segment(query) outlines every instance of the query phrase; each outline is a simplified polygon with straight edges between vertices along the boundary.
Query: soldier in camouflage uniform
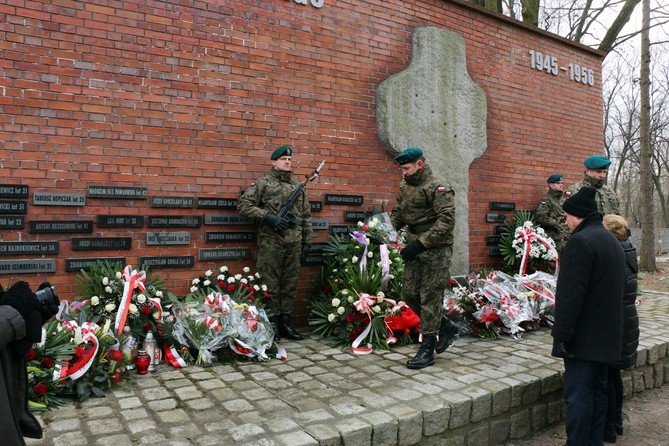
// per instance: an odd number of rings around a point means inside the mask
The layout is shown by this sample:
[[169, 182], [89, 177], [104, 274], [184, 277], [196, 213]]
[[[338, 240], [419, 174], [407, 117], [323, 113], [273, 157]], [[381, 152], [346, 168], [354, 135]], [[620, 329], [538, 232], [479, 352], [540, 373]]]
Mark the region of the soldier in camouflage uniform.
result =
[[310, 249], [312, 237], [312, 229], [310, 205], [304, 192], [298, 200], [290, 212], [301, 220], [301, 224], [290, 223], [287, 219], [282, 219], [276, 216], [282, 205], [299, 183], [293, 181], [291, 168], [292, 158], [292, 149], [288, 146], [281, 146], [272, 153], [271, 158], [273, 167], [268, 175], [259, 179], [248, 188], [238, 202], [238, 209], [241, 215], [259, 221], [258, 237], [259, 249], [256, 267], [268, 289], [271, 300], [272, 321], [275, 331], [275, 340], [279, 340], [281, 336], [293, 340], [300, 340], [304, 337], [293, 327], [291, 320], [298, 282], [302, 257], [306, 255]]
[[536, 209], [535, 214], [535, 220], [544, 230], [548, 236], [552, 238], [555, 243], [558, 254], [561, 253], [571, 232], [566, 224], [566, 217], [562, 207], [565, 198], [563, 176], [560, 174], [554, 174], [549, 177], [547, 181], [549, 188], [548, 193], [543, 196]]
[[395, 206], [391, 215], [392, 224], [398, 230], [407, 227], [407, 243], [400, 253], [405, 262], [402, 293], [403, 300], [420, 316], [420, 328], [423, 338], [417, 355], [406, 364], [409, 369], [419, 369], [435, 364], [434, 352], [441, 353], [451, 345], [458, 332], [458, 327], [443, 315], [444, 290], [449, 276], [450, 259], [452, 255], [453, 235], [455, 216], [454, 191], [446, 181], [433, 174], [430, 168], [426, 163], [421, 148], [410, 147], [400, 153], [394, 161], [401, 166], [404, 177], [400, 184]]
[[566, 193], [567, 197], [571, 196], [580, 190], [583, 186], [593, 187], [596, 191], [596, 200], [598, 211], [604, 215], [609, 214], [620, 215], [619, 208], [619, 200], [615, 192], [610, 188], [606, 184], [607, 171], [611, 163], [609, 158], [598, 155], [594, 155], [584, 160], [585, 172], [582, 181], [579, 182], [569, 187]]

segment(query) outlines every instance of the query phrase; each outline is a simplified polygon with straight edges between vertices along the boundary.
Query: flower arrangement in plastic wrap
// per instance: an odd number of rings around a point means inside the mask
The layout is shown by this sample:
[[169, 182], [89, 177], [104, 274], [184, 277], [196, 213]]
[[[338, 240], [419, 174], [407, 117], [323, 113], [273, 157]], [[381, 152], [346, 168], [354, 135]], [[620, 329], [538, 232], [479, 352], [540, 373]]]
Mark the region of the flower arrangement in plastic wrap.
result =
[[201, 276], [192, 280], [190, 290], [190, 294], [186, 296], [186, 300], [196, 299], [203, 302], [205, 296], [213, 292], [218, 292], [222, 294], [227, 295], [237, 304], [246, 304], [264, 308], [264, 302], [269, 296], [266, 285], [262, 284], [261, 275], [257, 272], [253, 273], [249, 267], [243, 267], [240, 273], [233, 274], [226, 265], [219, 267], [217, 273], [209, 269]]
[[504, 263], [508, 268], [510, 273], [516, 273], [524, 275], [539, 271], [555, 273], [558, 257], [554, 241], [549, 237], [541, 227], [536, 225], [530, 212], [526, 211], [517, 211], [514, 215], [513, 223], [506, 228], [506, 232], [501, 235], [499, 246]]
[[392, 228], [387, 214], [377, 214], [365, 223], [360, 222], [350, 234], [333, 236], [323, 250], [326, 257], [326, 265], [320, 278], [314, 282], [312, 297], [309, 303], [309, 324], [321, 336], [338, 340], [343, 345], [351, 345], [355, 353], [362, 354], [371, 352], [375, 348], [387, 349], [394, 342], [411, 343], [410, 332], [417, 330], [419, 319], [400, 299], [401, 294], [401, 279], [404, 267], [398, 249], [401, 244], [401, 239]]
[[148, 266], [143, 266], [138, 270], [133, 269], [130, 265], [124, 267], [119, 263], [112, 264], [108, 261], [99, 261], [92, 264], [87, 272], [82, 270], [76, 280], [77, 296], [70, 310], [71, 314], [83, 309], [93, 322], [104, 324], [106, 320], [114, 320], [114, 328], [119, 334], [125, 325], [129, 326], [133, 335], [142, 340], [149, 331], [157, 333], [159, 341], [163, 332], [162, 321], [170, 313], [170, 306], [160, 278], [150, 272]]

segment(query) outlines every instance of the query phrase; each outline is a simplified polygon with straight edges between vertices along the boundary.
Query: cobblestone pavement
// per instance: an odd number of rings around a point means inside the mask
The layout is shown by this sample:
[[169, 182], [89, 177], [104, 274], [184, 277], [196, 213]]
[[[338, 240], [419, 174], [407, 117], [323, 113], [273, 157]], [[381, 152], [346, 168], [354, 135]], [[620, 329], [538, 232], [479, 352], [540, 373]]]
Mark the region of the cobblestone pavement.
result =
[[[93, 398], [81, 404], [70, 404], [41, 415], [46, 437], [41, 441], [28, 440], [28, 445], [123, 445], [146, 444], [177, 445], [330, 445], [495, 444], [530, 434], [527, 417], [494, 426], [489, 424], [475, 436], [466, 431], [468, 426], [480, 426], [482, 420], [494, 420], [511, 409], [536, 400], [549, 391], [561, 391], [562, 362], [549, 356], [551, 338], [546, 328], [515, 340], [505, 337], [493, 341], [464, 336], [436, 360], [436, 365], [419, 371], [408, 370], [403, 364], [417, 352], [418, 345], [395, 347], [390, 351], [378, 351], [366, 356], [357, 356], [311, 334], [303, 341], [285, 343], [289, 360], [221, 365], [205, 369], [193, 366], [178, 370], [161, 363], [153, 374], [142, 376], [130, 374], [124, 385], [101, 398]], [[648, 294], [641, 297], [642, 349], [649, 351], [639, 356], [649, 360], [666, 357], [669, 340], [669, 294]], [[453, 429], [460, 434], [447, 441], [426, 441]], [[665, 382], [669, 379], [669, 366], [664, 370]]]

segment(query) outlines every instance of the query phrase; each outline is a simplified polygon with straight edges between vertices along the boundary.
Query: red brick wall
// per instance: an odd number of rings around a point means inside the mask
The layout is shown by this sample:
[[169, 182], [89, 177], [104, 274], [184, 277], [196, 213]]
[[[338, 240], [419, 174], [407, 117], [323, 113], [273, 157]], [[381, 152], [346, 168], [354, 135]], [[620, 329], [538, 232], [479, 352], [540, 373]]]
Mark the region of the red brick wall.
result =
[[[64, 273], [65, 258], [121, 256], [134, 265], [140, 256], [196, 255], [199, 249], [218, 247], [204, 242], [204, 231], [237, 230], [241, 228], [205, 227], [191, 231], [191, 246], [146, 247], [144, 232], [167, 229], [127, 228], [120, 230], [94, 229], [93, 236], [133, 236], [133, 251], [70, 252], [70, 234], [28, 234], [27, 222], [39, 219], [89, 219], [101, 214], [166, 214], [166, 210], [149, 207], [148, 201], [87, 199], [86, 207], [32, 206], [33, 192], [85, 193], [89, 184], [148, 188], [148, 195], [236, 197], [254, 179], [269, 170], [269, 152], [279, 144], [292, 144], [296, 150], [296, 173], [303, 175], [324, 158], [327, 162], [319, 183], [309, 187], [310, 200], [321, 200], [325, 193], [364, 195], [364, 209], [392, 205], [400, 174], [377, 140], [374, 94], [379, 83], [408, 65], [411, 55], [411, 34], [416, 26], [435, 26], [460, 33], [466, 41], [469, 76], [485, 90], [488, 102], [488, 151], [470, 167], [470, 255], [472, 268], [495, 265], [498, 259], [488, 256], [484, 240], [494, 227], [485, 220], [489, 201], [515, 201], [517, 209], [531, 209], [546, 188], [545, 177], [563, 171], [569, 184], [581, 178], [581, 160], [602, 147], [601, 55], [462, 2], [434, 0], [325, 1], [322, 9], [288, 0], [240, 1], [13, 1], [0, 3], [0, 184], [29, 184], [30, 194], [25, 230], [0, 230], [1, 240], [61, 240], [56, 273], [47, 276], [66, 298], [74, 295], [75, 273]], [[529, 49], [555, 55], [560, 65], [575, 63], [594, 69], [594, 87], [571, 81], [563, 70], [556, 76], [529, 67]], [[156, 270], [174, 293], [186, 293], [191, 278], [224, 262], [197, 262], [194, 269]], [[347, 207], [326, 205], [316, 216], [341, 225]], [[204, 215], [204, 209], [170, 209], [171, 215]], [[0, 283], [28, 278], [35, 285], [41, 278], [3, 274]], [[327, 232], [318, 230], [316, 242], [326, 241]], [[237, 268], [251, 261], [226, 262]], [[305, 273], [302, 295], [308, 285]]]

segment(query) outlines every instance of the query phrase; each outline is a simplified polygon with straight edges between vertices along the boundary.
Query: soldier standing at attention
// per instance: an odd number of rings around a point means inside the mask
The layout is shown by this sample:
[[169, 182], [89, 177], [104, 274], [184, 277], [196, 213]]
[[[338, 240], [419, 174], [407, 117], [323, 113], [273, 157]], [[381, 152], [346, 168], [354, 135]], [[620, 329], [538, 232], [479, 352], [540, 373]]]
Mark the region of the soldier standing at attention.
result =
[[596, 191], [596, 196], [595, 200], [597, 205], [598, 211], [604, 215], [609, 214], [613, 214], [620, 215], [619, 208], [619, 200], [615, 192], [606, 185], [607, 172], [611, 162], [609, 158], [598, 155], [594, 155], [585, 159], [583, 163], [585, 167], [583, 180], [569, 187], [566, 193], [567, 197], [571, 196], [580, 190], [583, 186], [593, 187]]
[[560, 174], [552, 174], [547, 180], [549, 190], [547, 194], [543, 196], [536, 209], [535, 214], [535, 220], [544, 230], [548, 236], [552, 238], [555, 243], [558, 254], [562, 251], [569, 235], [570, 231], [566, 223], [566, 217], [561, 205], [565, 200], [563, 176]]
[[391, 215], [392, 225], [398, 230], [407, 227], [407, 243], [400, 253], [405, 262], [402, 292], [403, 300], [420, 316], [421, 346], [415, 357], [407, 362], [408, 369], [420, 369], [435, 364], [434, 352], [441, 353], [449, 347], [458, 333], [458, 327], [443, 315], [443, 295], [445, 286], [450, 275], [449, 270], [453, 241], [453, 231], [455, 223], [454, 191], [446, 181], [433, 174], [430, 168], [426, 163], [421, 148], [410, 147], [400, 153], [394, 160], [396, 164], [400, 165], [403, 176], [396, 199], [396, 204]]
[[308, 253], [312, 238], [312, 229], [310, 205], [304, 192], [290, 211], [302, 221], [299, 225], [277, 215], [282, 205], [299, 183], [292, 181], [292, 148], [284, 144], [272, 152], [271, 157], [273, 167], [269, 174], [259, 179], [248, 188], [238, 202], [238, 211], [243, 216], [259, 221], [258, 238], [259, 249], [256, 267], [268, 289], [270, 296], [270, 305], [276, 341], [282, 336], [292, 340], [300, 340], [304, 337], [292, 325], [291, 321], [301, 265], [301, 255]]

